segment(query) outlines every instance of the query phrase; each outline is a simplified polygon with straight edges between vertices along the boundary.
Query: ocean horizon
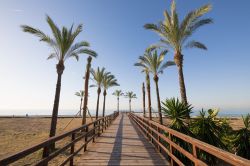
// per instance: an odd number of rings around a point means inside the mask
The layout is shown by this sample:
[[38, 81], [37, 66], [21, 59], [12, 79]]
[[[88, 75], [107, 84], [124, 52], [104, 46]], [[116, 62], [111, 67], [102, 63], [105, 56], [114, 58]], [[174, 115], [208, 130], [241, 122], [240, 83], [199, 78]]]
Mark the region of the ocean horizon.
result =
[[[0, 112], [0, 117], [3, 116], [26, 116], [26, 114], [32, 116], [51, 116], [52, 110], [44, 109], [13, 109], [9, 110], [5, 109], [1, 109]], [[239, 117], [244, 116], [248, 114], [250, 114], [250, 109], [220, 109], [219, 113], [218, 114], [219, 117]], [[79, 110], [69, 109], [60, 109], [58, 115], [61, 116], [73, 116], [77, 114]], [[192, 111], [191, 116], [195, 116], [199, 115], [200, 110], [193, 110], [193, 113]], [[113, 110], [109, 109], [110, 110], [106, 110], [106, 115], [113, 113], [113, 112], [117, 110]], [[95, 110], [90, 110], [91, 115], [94, 116], [95, 116]], [[102, 110], [100, 108], [99, 112], [100, 116], [102, 114]], [[137, 112], [142, 112], [142, 110], [137, 110], [139, 109], [133, 111]], [[157, 109], [153, 109], [153, 114], [155, 114], [158, 112], [154, 111]], [[119, 110], [122, 111], [128, 111], [126, 110]], [[204, 109], [205, 111], [208, 109]]]

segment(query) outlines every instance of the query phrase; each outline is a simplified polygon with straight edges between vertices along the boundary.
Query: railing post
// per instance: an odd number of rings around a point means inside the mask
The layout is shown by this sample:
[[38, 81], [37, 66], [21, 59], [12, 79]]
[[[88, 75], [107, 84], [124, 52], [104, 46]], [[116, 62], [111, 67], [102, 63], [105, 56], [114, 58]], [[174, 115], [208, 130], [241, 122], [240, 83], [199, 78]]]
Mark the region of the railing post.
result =
[[[43, 159], [48, 157], [49, 155], [49, 146], [45, 146], [47, 147], [44, 147], [43, 152], [42, 159], [43, 157]], [[47, 163], [45, 164], [43, 164], [43, 166], [47, 166], [49, 164]]]
[[157, 125], [157, 129], [158, 133], [157, 132], [158, 141], [159, 143], [158, 145], [158, 151], [161, 152], [161, 149], [160, 144], [159, 146], [160, 143], [161, 144], [161, 139], [159, 135], [160, 133], [161, 135], [161, 130]]
[[[170, 153], [173, 154], [173, 151], [172, 146], [173, 145], [169, 144], [170, 148]], [[172, 137], [170, 133], [169, 132], [169, 137], [171, 143], [172, 141]], [[173, 166], [174, 163], [173, 162], [172, 156], [171, 158], [170, 156], [171, 160], [171, 166]]]
[[[193, 156], [197, 159], [197, 154], [196, 147], [192, 142], [193, 152]], [[194, 165], [195, 163], [195, 166], [199, 165], [197, 163], [197, 161], [196, 159]]]
[[[71, 148], [70, 154], [72, 155], [74, 152], [74, 148], [75, 144], [73, 144], [72, 143]], [[73, 156], [70, 160], [70, 166], [73, 166], [74, 158]], [[71, 141], [74, 141], [75, 139], [75, 133], [72, 133]]]
[[96, 130], [96, 122], [94, 122], [93, 127], [93, 142], [95, 142], [95, 138]]
[[104, 117], [102, 120], [102, 134], [104, 130]]
[[85, 142], [84, 153], [87, 149], [87, 145], [88, 143], [87, 144], [88, 138], [88, 136], [89, 132], [88, 134], [89, 128], [89, 126], [86, 126], [85, 132], [86, 132], [85, 138]]
[[101, 128], [100, 129], [101, 124], [100, 126], [100, 119], [98, 122], [98, 138], [100, 136], [100, 132]]

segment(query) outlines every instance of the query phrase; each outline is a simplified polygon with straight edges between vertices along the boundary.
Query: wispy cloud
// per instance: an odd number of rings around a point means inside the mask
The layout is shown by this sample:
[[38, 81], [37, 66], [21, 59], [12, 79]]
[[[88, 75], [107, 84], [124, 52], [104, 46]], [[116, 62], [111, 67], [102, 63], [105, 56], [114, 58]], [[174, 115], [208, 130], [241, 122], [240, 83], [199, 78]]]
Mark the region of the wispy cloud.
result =
[[11, 9], [12, 12], [19, 12], [17, 13], [22, 12], [24, 11], [20, 9]]

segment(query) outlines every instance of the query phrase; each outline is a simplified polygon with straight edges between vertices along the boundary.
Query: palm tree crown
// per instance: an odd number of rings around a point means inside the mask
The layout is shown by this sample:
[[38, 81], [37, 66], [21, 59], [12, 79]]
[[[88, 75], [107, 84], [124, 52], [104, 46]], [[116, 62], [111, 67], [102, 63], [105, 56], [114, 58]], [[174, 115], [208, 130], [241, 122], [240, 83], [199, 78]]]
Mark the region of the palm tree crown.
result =
[[137, 98], [135, 93], [131, 91], [127, 92], [126, 92], [124, 96], [127, 98], [131, 99], [136, 98]]
[[102, 81], [102, 86], [104, 90], [106, 90], [111, 87], [115, 86], [119, 86], [118, 82], [117, 84], [117, 79], [115, 79], [115, 76], [111, 74], [108, 74], [104, 75], [104, 77]]
[[47, 59], [49, 59], [56, 58], [59, 62], [63, 63], [66, 59], [73, 57], [77, 60], [79, 59], [79, 54], [83, 54], [83, 53], [96, 57], [97, 55], [95, 52], [87, 48], [91, 45], [88, 42], [84, 41], [74, 43], [75, 39], [79, 34], [82, 30], [82, 24], [78, 25], [76, 29], [74, 31], [73, 29], [73, 25], [68, 29], [64, 26], [61, 31], [49, 16], [48, 15], [46, 19], [53, 34], [53, 37], [51, 37], [40, 30], [26, 25], [21, 26], [24, 32], [27, 32], [33, 34], [41, 39], [39, 40], [46, 43], [51, 47], [52, 47], [53, 51], [48, 57]]
[[190, 12], [185, 16], [184, 20], [180, 23], [177, 11], [176, 10], [176, 4], [174, 0], [173, 0], [171, 6], [171, 10], [170, 14], [167, 10], [163, 12], [165, 19], [157, 24], [147, 24], [143, 27], [154, 31], [161, 36], [160, 44], [164, 44], [162, 45], [172, 48], [177, 52], [181, 52], [183, 47], [187, 48], [191, 48], [195, 47], [201, 49], [207, 49], [205, 45], [197, 41], [191, 40], [193, 41], [187, 41], [197, 29], [206, 24], [209, 24], [213, 22], [211, 18], [209, 18], [201, 19], [202, 16], [207, 13], [212, 9], [212, 6], [208, 4], [201, 7], [195, 10]]
[[144, 54], [144, 55], [139, 57], [139, 62], [134, 64], [136, 65], [134, 66], [139, 66], [143, 68], [142, 72], [150, 72], [155, 76], [159, 75], [157, 74], [162, 74], [164, 69], [170, 66], [174, 65], [176, 64], [172, 61], [168, 61], [164, 63], [163, 63], [165, 56], [167, 52], [167, 50], [161, 51], [159, 55], [158, 56], [158, 51], [156, 50], [147, 49]]
[[93, 85], [90, 86], [92, 87], [101, 87], [103, 80], [106, 74], [107, 75], [111, 73], [107, 72], [106, 72], [104, 67], [100, 69], [99, 66], [96, 70], [92, 69], [91, 68], [90, 72], [92, 76], [92, 80], [96, 83]]
[[83, 98], [84, 96], [84, 92], [85, 91], [81, 90], [80, 91], [75, 93], [76, 96]]
[[113, 92], [112, 95], [116, 96], [117, 97], [123, 96], [124, 94], [121, 90], [117, 90]]

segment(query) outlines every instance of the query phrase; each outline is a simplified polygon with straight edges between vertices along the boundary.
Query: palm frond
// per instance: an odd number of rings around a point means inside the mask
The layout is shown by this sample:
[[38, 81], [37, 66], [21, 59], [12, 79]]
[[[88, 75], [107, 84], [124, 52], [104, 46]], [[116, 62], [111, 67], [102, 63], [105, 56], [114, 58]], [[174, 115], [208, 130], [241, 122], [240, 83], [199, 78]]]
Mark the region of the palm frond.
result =
[[207, 50], [207, 47], [203, 44], [197, 41], [193, 41], [195, 40], [188, 42], [185, 46], [185, 48], [197, 48], [205, 50]]

